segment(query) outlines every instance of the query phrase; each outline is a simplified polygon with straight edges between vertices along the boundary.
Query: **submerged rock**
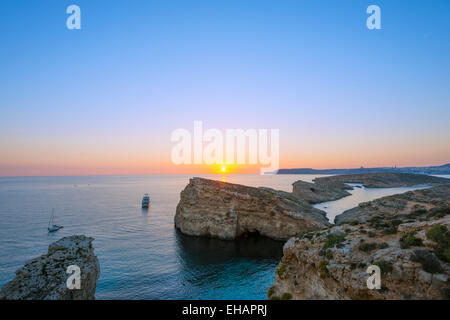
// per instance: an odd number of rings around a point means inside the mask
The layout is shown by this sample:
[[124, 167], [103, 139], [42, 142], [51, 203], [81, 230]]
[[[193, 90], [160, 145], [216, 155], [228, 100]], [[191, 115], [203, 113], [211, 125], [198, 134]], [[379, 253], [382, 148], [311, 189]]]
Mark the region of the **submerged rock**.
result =
[[245, 234], [255, 232], [273, 239], [285, 240], [302, 231], [315, 230], [321, 229], [330, 225], [323, 211], [313, 208], [309, 203], [290, 193], [266, 188], [257, 188], [205, 179], [201, 178], [192, 178], [187, 186], [181, 193], [181, 198], [176, 210], [175, 221], [175, 226], [182, 232], [189, 235], [206, 236], [230, 240]]
[[[82, 235], [73, 235], [75, 236], [65, 237], [51, 244], [48, 249], [48, 253], [27, 262], [21, 269], [17, 270], [15, 278], [0, 289], [0, 299], [15, 300], [90, 300], [95, 298], [96, 285], [100, 272], [100, 268], [98, 259], [94, 254], [94, 250], [92, 246], [93, 238]], [[67, 284], [67, 280], [71, 274], [66, 273], [67, 269], [71, 264], [80, 267], [81, 289], [68, 289]]]
[[[268, 292], [268, 299], [450, 299], [450, 185], [442, 185], [427, 189], [414, 191], [375, 200], [363, 205], [358, 214], [352, 211], [351, 219], [341, 219], [340, 224], [327, 230], [306, 233], [289, 239], [283, 249], [283, 257], [275, 275], [275, 280]], [[367, 282], [369, 275], [366, 271], [370, 265], [377, 265], [381, 271], [381, 289], [368, 289]]]

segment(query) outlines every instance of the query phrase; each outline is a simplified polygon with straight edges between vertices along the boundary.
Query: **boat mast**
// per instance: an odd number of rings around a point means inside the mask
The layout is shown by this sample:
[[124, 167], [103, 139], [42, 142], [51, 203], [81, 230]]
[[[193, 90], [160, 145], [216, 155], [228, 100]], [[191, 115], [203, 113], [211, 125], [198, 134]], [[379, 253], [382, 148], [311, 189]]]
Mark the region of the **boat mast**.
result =
[[49, 221], [48, 228], [50, 228], [50, 227], [51, 222], [53, 226], [54, 211], [54, 208], [52, 208], [52, 212], [51, 217]]

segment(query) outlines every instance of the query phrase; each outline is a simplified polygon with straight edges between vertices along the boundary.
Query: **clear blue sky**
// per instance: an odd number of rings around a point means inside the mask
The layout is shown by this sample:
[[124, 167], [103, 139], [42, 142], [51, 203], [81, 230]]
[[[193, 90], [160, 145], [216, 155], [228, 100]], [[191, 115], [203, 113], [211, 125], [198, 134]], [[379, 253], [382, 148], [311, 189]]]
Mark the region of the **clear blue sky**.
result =
[[[390, 165], [420, 165], [450, 162], [450, 1], [268, 1], [228, 0], [190, 1], [48, 0], [44, 1], [2, 0], [0, 4], [0, 175], [124, 173], [146, 173], [173, 172], [170, 162], [170, 132], [181, 127], [192, 129], [193, 120], [202, 120], [207, 127], [225, 128], [279, 128], [281, 141], [281, 163], [283, 167], [340, 167]], [[71, 4], [80, 5], [82, 13], [82, 30], [66, 29], [66, 7]], [[382, 30], [367, 30], [365, 9], [372, 3], [381, 7]]]

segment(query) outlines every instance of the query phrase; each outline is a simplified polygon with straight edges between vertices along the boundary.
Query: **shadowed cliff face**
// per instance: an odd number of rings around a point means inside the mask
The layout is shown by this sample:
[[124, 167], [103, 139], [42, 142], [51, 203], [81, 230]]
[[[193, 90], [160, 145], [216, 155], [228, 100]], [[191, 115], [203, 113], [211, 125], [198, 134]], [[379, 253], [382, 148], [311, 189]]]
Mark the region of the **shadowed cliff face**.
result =
[[[15, 300], [89, 300], [94, 299], [97, 281], [100, 272], [100, 268], [98, 259], [94, 254], [94, 250], [92, 246], [93, 238], [87, 237], [80, 234], [60, 239], [49, 246], [48, 253], [43, 255], [28, 262], [20, 269], [16, 271], [16, 277], [0, 290], [0, 299]], [[71, 290], [67, 288], [67, 280], [71, 274], [66, 274], [67, 268], [71, 265], [77, 265], [80, 269], [80, 289], [73, 289]]]
[[305, 201], [292, 194], [267, 188], [257, 188], [199, 178], [193, 178], [187, 186], [181, 193], [181, 198], [176, 210], [175, 225], [180, 231], [186, 234], [200, 236], [208, 236], [223, 239], [234, 239], [246, 233], [258, 232], [260, 235], [279, 240], [286, 240], [301, 231], [310, 230], [317, 230], [328, 226], [329, 224], [324, 212], [314, 208]]
[[[296, 299], [450, 299], [450, 185], [439, 185], [432, 188], [386, 197], [362, 204], [346, 213], [338, 221], [339, 225], [319, 232], [309, 232], [290, 239], [283, 248], [283, 257], [275, 276], [275, 282], [268, 292], [268, 297], [275, 300], [284, 297]], [[378, 265], [381, 270], [381, 289], [377, 290], [367, 288], [367, 280], [370, 275], [366, 272], [369, 265]]]

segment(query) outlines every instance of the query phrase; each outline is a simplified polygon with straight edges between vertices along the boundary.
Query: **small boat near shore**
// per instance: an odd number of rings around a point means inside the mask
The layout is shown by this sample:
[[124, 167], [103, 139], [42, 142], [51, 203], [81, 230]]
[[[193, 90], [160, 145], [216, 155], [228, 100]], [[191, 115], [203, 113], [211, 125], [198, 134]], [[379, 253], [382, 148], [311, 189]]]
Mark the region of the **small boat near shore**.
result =
[[54, 224], [54, 209], [52, 209], [52, 214], [49, 221], [48, 226], [48, 232], [55, 232], [63, 228], [63, 226]]
[[142, 208], [149, 208], [150, 204], [150, 199], [148, 194], [145, 194], [142, 200]]

